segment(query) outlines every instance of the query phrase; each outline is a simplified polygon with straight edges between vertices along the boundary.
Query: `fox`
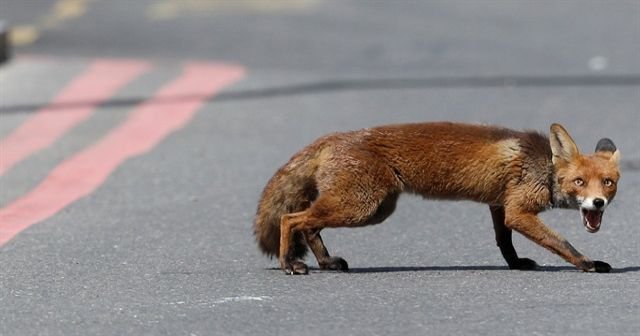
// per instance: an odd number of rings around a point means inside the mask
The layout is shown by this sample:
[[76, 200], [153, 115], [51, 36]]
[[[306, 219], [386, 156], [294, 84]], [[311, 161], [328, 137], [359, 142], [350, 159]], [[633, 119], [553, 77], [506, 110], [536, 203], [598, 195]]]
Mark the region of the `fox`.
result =
[[400, 193], [418, 194], [426, 199], [445, 200], [467, 200], [487, 204], [491, 215], [496, 243], [509, 269], [534, 270], [539, 266], [533, 259], [519, 257], [512, 243], [512, 232], [516, 231], [537, 244], [556, 254], [583, 272], [609, 273], [612, 268], [608, 263], [586, 257], [559, 234], [544, 224], [538, 216], [543, 211], [554, 208], [579, 210], [585, 230], [593, 234], [600, 229], [604, 211], [615, 197], [620, 176], [619, 166], [620, 152], [610, 138], [603, 138], [597, 142], [594, 154], [582, 154], [565, 128], [556, 122], [551, 125], [549, 135], [529, 130], [514, 130], [498, 126], [443, 122], [426, 122], [381, 126], [325, 135], [298, 152], [272, 176], [261, 194], [254, 222], [254, 233], [259, 249], [268, 256], [277, 257], [281, 269], [287, 274], [308, 274], [309, 268], [304, 260], [309, 248], [313, 252], [320, 270], [348, 271], [349, 267], [344, 258], [330, 255], [320, 235], [324, 228], [359, 227], [381, 223], [393, 213]]

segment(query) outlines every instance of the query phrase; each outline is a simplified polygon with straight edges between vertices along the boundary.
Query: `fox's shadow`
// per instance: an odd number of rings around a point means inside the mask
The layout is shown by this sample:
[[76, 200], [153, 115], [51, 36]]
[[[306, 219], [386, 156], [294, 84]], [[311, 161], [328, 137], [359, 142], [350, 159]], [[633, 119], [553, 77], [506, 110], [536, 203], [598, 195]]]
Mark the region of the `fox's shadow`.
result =
[[[500, 271], [509, 270], [507, 266], [466, 266], [400, 266], [378, 267], [362, 267], [350, 268], [348, 273], [384, 273], [407, 272], [435, 272], [458, 271]], [[521, 271], [524, 272], [565, 272], [570, 271], [581, 272], [573, 266], [539, 266], [535, 270]], [[610, 273], [619, 273], [636, 272], [640, 271], [640, 266], [631, 266], [633, 267], [614, 268]], [[318, 269], [319, 268], [310, 267], [310, 271], [325, 272]]]

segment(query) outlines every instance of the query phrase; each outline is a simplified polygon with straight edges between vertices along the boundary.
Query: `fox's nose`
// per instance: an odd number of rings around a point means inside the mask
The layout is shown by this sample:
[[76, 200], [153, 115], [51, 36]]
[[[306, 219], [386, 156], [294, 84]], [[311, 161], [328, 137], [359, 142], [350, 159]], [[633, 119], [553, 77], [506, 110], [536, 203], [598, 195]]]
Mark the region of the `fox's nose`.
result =
[[598, 209], [602, 208], [605, 204], [605, 200], [601, 198], [595, 198], [593, 201], [593, 205]]

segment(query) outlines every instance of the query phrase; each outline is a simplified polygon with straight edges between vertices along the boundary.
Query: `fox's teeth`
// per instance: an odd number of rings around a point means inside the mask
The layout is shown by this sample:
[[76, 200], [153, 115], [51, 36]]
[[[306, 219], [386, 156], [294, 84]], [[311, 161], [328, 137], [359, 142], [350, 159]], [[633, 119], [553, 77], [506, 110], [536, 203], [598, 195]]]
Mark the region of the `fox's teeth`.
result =
[[600, 227], [603, 213], [603, 211], [597, 210], [591, 210], [582, 208], [580, 212], [585, 228], [588, 232], [594, 233], [598, 231]]

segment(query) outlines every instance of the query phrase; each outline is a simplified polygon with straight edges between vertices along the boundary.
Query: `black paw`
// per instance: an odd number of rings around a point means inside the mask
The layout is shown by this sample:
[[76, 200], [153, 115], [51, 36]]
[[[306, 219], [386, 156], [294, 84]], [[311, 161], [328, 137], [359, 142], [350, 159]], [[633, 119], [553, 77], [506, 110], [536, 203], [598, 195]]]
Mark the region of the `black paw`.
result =
[[300, 274], [308, 274], [308, 266], [304, 263], [300, 261], [290, 261], [288, 262], [284, 262], [282, 266], [283, 271], [287, 274], [289, 275]]
[[600, 273], [609, 273], [612, 269], [612, 268], [609, 264], [602, 261], [594, 261], [594, 264], [595, 272]]
[[533, 260], [528, 258], [519, 258], [514, 262], [509, 263], [509, 269], [528, 270], [534, 270], [538, 267], [537, 263]]
[[347, 262], [343, 259], [339, 257], [331, 257], [325, 262], [319, 263], [319, 265], [320, 269], [325, 270], [334, 270], [338, 271], [347, 272], [348, 270], [348, 266]]

